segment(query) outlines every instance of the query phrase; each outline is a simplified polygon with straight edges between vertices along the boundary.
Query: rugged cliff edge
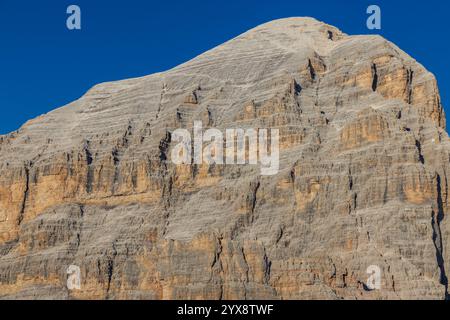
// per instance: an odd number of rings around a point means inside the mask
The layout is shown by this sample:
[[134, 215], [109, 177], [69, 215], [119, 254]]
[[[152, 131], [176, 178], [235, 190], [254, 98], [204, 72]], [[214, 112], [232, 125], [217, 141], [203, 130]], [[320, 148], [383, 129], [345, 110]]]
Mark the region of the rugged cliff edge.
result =
[[[450, 266], [450, 236], [448, 182], [449, 175], [450, 141], [445, 129], [445, 118], [434, 76], [397, 47], [379, 36], [348, 36], [333, 27], [309, 18], [289, 18], [266, 23], [169, 71], [141, 78], [97, 85], [77, 101], [26, 123], [19, 131], [0, 137], [0, 298], [177, 299], [445, 299], [447, 295], [447, 270]], [[280, 132], [280, 172], [273, 177], [260, 176], [259, 167], [219, 165], [175, 165], [168, 159], [172, 145], [171, 134], [175, 128], [191, 128], [195, 119], [216, 128], [278, 128]], [[67, 266], [76, 264], [81, 270], [81, 290], [67, 290]], [[381, 290], [369, 290], [365, 284], [369, 265], [381, 267]]]

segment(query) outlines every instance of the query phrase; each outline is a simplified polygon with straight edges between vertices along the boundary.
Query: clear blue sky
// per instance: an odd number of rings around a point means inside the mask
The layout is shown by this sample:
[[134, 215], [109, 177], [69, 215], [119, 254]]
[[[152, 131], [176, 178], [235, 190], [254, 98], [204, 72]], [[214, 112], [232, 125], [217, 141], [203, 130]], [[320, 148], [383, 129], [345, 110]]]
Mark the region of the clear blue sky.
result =
[[[96, 83], [146, 75], [171, 68], [257, 25], [274, 19], [295, 16], [311, 16], [337, 27], [349, 34], [379, 33], [399, 46], [437, 76], [445, 109], [450, 113], [450, 38], [449, 29], [450, 2], [445, 0], [410, 1], [400, 0], [390, 1], [340, 0], [249, 1], [241, 0], [164, 1], [140, 0], [115, 1], [97, 0], [28, 0], [0, 0], [0, 135], [18, 129], [25, 121], [77, 99]], [[366, 28], [366, 9], [369, 4], [378, 4], [382, 10], [382, 31], [373, 32]], [[69, 31], [66, 27], [66, 7], [71, 4], [80, 5], [82, 12], [82, 31]]]

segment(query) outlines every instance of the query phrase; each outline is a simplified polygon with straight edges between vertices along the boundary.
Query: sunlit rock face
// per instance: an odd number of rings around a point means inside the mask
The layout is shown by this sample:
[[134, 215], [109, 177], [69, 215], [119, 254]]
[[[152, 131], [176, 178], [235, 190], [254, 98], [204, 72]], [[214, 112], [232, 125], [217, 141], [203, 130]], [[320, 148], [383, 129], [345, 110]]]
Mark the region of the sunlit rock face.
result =
[[[450, 235], [448, 186], [450, 141], [445, 130], [445, 118], [434, 76], [400, 49], [379, 36], [349, 36], [330, 26], [310, 18], [289, 18], [266, 23], [171, 70], [141, 78], [97, 85], [75, 102], [26, 123], [19, 131], [0, 137], [0, 298], [121, 299], [445, 299], [447, 290], [446, 269], [450, 268]], [[274, 128], [280, 131], [280, 169], [275, 176], [262, 176], [258, 165], [174, 165], [170, 158], [174, 143], [170, 135], [176, 128], [192, 128], [194, 121], [202, 121], [205, 128]], [[374, 265], [381, 269], [381, 289], [371, 291], [367, 286], [367, 268]], [[80, 267], [80, 290], [69, 290], [66, 285], [69, 265]]]

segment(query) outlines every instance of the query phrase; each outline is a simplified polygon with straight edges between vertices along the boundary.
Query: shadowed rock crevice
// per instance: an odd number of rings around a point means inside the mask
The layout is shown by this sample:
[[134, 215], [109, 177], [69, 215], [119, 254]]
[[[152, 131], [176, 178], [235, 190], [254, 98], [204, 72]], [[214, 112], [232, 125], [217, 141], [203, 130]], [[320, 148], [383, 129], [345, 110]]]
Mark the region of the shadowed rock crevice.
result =
[[23, 220], [26, 207], [26, 204], [29, 193], [30, 175], [30, 170], [28, 166], [27, 165], [24, 167], [25, 183], [25, 189], [23, 193], [23, 198], [19, 214], [18, 219], [18, 225], [20, 225], [21, 224]]
[[86, 181], [86, 191], [87, 193], [91, 193], [92, 191], [93, 177], [94, 172], [93, 163], [93, 157], [91, 152], [89, 149], [90, 142], [88, 141], [87, 140], [83, 148], [86, 164], [87, 168]]
[[425, 160], [423, 155], [422, 152], [422, 148], [421, 144], [419, 140], [416, 140], [415, 143], [419, 156], [419, 160], [421, 164], [425, 164]]
[[444, 251], [442, 237], [441, 224], [444, 218], [444, 213], [442, 197], [441, 178], [438, 173], [436, 177], [437, 195], [437, 212], [433, 211], [432, 214], [433, 241], [436, 249], [436, 253], [437, 263], [439, 267], [440, 271], [440, 280], [441, 284], [445, 287], [445, 299], [448, 300], [449, 299], [448, 286], [448, 278], [446, 274], [445, 262], [443, 255]]
[[372, 91], [375, 92], [377, 91], [378, 83], [378, 75], [377, 66], [376, 64], [372, 64]]
[[308, 59], [308, 66], [310, 74], [311, 80], [314, 81], [315, 81], [316, 77], [316, 73], [314, 68], [311, 62], [311, 59]]
[[107, 293], [109, 293], [113, 276], [115, 269], [114, 270], [115, 265], [115, 261], [117, 254], [117, 252], [115, 243], [113, 243], [112, 246], [112, 252], [111, 257], [108, 257], [107, 264], [107, 290], [106, 288]]
[[407, 72], [407, 86], [406, 84], [407, 92], [407, 102], [408, 104], [412, 104], [413, 102], [413, 88], [414, 72], [412, 69], [408, 69]]

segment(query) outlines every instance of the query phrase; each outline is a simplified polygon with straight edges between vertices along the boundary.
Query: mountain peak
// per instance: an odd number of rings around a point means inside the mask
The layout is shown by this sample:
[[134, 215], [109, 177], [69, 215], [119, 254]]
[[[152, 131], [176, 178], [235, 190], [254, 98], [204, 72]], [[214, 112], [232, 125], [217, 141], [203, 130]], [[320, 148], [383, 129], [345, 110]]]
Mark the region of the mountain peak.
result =
[[251, 30], [266, 29], [270, 29], [274, 30], [287, 29], [293, 28], [303, 30], [316, 30], [320, 29], [324, 27], [329, 27], [335, 29], [337, 28], [331, 26], [312, 17], [290, 17], [286, 18], [282, 18], [273, 20], [263, 23], [256, 27]]

